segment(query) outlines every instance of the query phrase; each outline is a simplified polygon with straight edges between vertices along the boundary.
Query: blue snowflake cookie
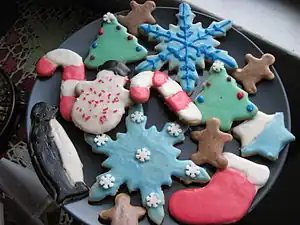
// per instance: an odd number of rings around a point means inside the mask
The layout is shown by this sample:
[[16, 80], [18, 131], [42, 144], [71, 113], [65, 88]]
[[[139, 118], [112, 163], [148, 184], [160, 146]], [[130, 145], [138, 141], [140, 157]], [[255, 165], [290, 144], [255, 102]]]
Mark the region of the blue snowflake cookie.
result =
[[227, 31], [232, 27], [232, 22], [229, 20], [223, 20], [219, 22], [212, 22], [209, 27], [203, 28], [201, 22], [193, 24], [193, 22], [195, 15], [191, 10], [189, 4], [185, 3], [181, 3], [179, 7], [179, 13], [177, 14], [178, 22], [177, 26], [170, 24], [169, 30], [167, 30], [158, 25], [143, 24], [139, 26], [140, 31], [149, 37], [150, 40], [154, 40], [160, 42], [155, 48], [159, 53], [159, 54], [148, 56], [145, 61], [141, 62], [136, 68], [138, 72], [150, 70], [154, 71], [159, 70], [165, 63], [169, 62], [169, 71], [178, 68], [177, 79], [180, 83], [182, 87], [187, 93], [191, 93], [196, 85], [198, 84], [198, 74], [196, 68], [196, 66], [203, 69], [205, 68], [205, 60], [208, 61], [213, 62], [217, 60], [224, 62], [225, 66], [229, 68], [237, 68], [238, 66], [234, 58], [228, 55], [226, 51], [214, 48], [220, 44], [214, 37], [225, 36]]
[[102, 166], [111, 169], [107, 172], [99, 175], [90, 190], [89, 201], [99, 201], [108, 196], [115, 196], [120, 186], [125, 183], [130, 191], [140, 190], [143, 205], [146, 207], [150, 219], [157, 224], [161, 224], [165, 215], [163, 207], [165, 203], [164, 195], [161, 186], [172, 184], [172, 175], [183, 178], [185, 180], [190, 180], [199, 182], [208, 182], [210, 177], [204, 168], [197, 166], [190, 160], [178, 160], [177, 158], [181, 151], [172, 145], [183, 141], [185, 137], [181, 128], [173, 123], [166, 123], [163, 129], [159, 132], [155, 126], [145, 129], [147, 118], [143, 113], [143, 109], [141, 105], [136, 105], [130, 109], [126, 121], [127, 132], [117, 134], [117, 139], [113, 140], [108, 136], [104, 134], [95, 136], [90, 134], [85, 134], [85, 140], [92, 148], [95, 153], [101, 153], [105, 154], [109, 157], [103, 162]]

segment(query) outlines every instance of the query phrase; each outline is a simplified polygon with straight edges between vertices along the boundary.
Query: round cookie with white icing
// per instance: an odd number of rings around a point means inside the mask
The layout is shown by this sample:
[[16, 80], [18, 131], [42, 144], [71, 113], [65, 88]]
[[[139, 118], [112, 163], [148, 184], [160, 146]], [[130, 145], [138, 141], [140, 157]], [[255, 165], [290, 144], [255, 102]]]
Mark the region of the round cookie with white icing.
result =
[[[97, 78], [93, 81], [82, 82], [76, 86], [76, 91], [79, 96], [74, 104], [72, 111], [72, 119], [75, 125], [85, 132], [93, 134], [102, 134], [109, 131], [117, 126], [125, 112], [125, 108], [128, 107], [131, 103], [129, 96], [129, 91], [124, 88], [124, 85], [129, 81], [127, 77], [120, 76], [109, 70], [102, 70], [97, 74]], [[99, 141], [97, 142], [100, 146], [103, 142], [103, 139], [99, 139], [98, 136]]]

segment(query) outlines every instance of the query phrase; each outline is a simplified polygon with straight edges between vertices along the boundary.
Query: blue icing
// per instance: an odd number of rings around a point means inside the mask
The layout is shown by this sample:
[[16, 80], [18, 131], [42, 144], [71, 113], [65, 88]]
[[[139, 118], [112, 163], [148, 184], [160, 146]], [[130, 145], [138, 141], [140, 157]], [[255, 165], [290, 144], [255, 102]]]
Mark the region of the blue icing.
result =
[[279, 112], [281, 113], [276, 113], [274, 119], [268, 123], [262, 132], [249, 144], [241, 149], [242, 155], [245, 156], [249, 155], [258, 154], [262, 156], [272, 160], [276, 160], [279, 154], [284, 148], [286, 144], [294, 140], [295, 140], [295, 136], [288, 131], [285, 127], [284, 122], [284, 118], [283, 113]]
[[177, 77], [183, 89], [188, 93], [192, 92], [198, 81], [198, 74], [196, 70], [196, 66], [203, 68], [205, 68], [205, 60], [212, 61], [218, 60], [223, 61], [226, 66], [230, 68], [237, 68], [237, 64], [234, 58], [233, 58], [225, 51], [214, 48], [220, 43], [213, 38], [215, 37], [225, 35], [227, 30], [231, 29], [232, 23], [230, 20], [223, 20], [219, 22], [212, 22], [209, 27], [205, 28], [202, 27], [201, 23], [192, 24], [195, 16], [190, 7], [187, 3], [181, 3], [179, 7], [179, 13], [177, 14], [178, 22], [177, 26], [173, 25], [169, 25], [169, 30], [167, 30], [158, 25], [142, 24], [139, 28], [152, 39], [161, 42], [155, 47], [159, 54], [149, 56], [135, 68], [138, 72], [149, 70], [160, 70], [165, 63], [169, 62], [169, 69], [178, 68]]
[[[143, 205], [147, 208], [148, 214], [152, 221], [157, 224], [161, 223], [164, 217], [164, 212], [163, 205], [165, 204], [164, 195], [161, 188], [162, 185], [172, 185], [172, 175], [195, 181], [209, 181], [210, 178], [205, 169], [197, 166], [190, 160], [178, 160], [177, 158], [182, 151], [172, 145], [181, 142], [185, 139], [183, 132], [177, 136], [173, 136], [168, 133], [168, 128], [171, 123], [166, 123], [163, 129], [159, 132], [154, 125], [148, 129], [145, 128], [147, 117], [143, 115], [143, 109], [141, 105], [136, 105], [130, 109], [126, 121], [127, 133], [118, 133], [116, 141], [108, 138], [105, 143], [99, 146], [94, 141], [96, 135], [85, 134], [85, 140], [92, 148], [94, 152], [107, 154], [108, 158], [104, 161], [102, 165], [110, 169], [108, 172], [97, 176], [97, 181], [91, 188], [89, 198], [92, 201], [98, 201], [110, 195], [115, 195], [120, 185], [125, 183], [130, 191], [139, 190], [141, 194]], [[104, 186], [99, 183], [104, 175], [113, 177], [112, 186], [105, 189]], [[143, 149], [150, 152], [148, 159], [142, 162], [137, 157], [137, 149]], [[152, 195], [158, 196], [159, 200], [155, 206], [150, 207], [148, 197]], [[137, 112], [142, 112], [143, 120], [136, 120], [132, 119], [131, 115]], [[188, 170], [187, 165], [192, 165], [194, 170]], [[198, 174], [194, 173], [197, 168]], [[191, 177], [190, 171], [193, 175]]]

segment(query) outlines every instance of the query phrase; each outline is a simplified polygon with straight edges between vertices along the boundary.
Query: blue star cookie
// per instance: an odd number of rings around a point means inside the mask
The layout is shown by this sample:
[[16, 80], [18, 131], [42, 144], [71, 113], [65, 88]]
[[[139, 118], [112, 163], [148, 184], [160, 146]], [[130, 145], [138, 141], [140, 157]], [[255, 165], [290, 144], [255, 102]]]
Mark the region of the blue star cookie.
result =
[[288, 131], [285, 127], [284, 120], [284, 116], [282, 112], [276, 113], [274, 117], [271, 121], [266, 124], [264, 128], [258, 136], [252, 140], [249, 144], [241, 148], [242, 156], [248, 156], [257, 154], [269, 159], [274, 160], [278, 159], [279, 154], [284, 148], [286, 144], [290, 142], [295, 140], [295, 136]]
[[161, 224], [164, 217], [164, 211], [163, 206], [165, 202], [164, 196], [161, 185], [172, 185], [171, 175], [177, 176], [187, 180], [206, 182], [211, 180], [206, 170], [196, 165], [190, 160], [178, 160], [177, 158], [181, 151], [172, 145], [183, 141], [185, 137], [182, 130], [177, 124], [171, 123], [166, 123], [163, 129], [159, 132], [155, 126], [145, 129], [147, 118], [143, 113], [143, 109], [141, 105], [136, 105], [130, 109], [126, 121], [127, 132], [117, 134], [117, 139], [113, 140], [108, 136], [104, 134], [95, 136], [90, 134], [85, 134], [85, 140], [92, 148], [95, 153], [104, 153], [109, 157], [103, 162], [102, 166], [111, 169], [107, 172], [99, 175], [90, 190], [89, 201], [97, 201], [101, 200], [107, 196], [114, 196], [117, 192], [121, 184], [125, 183], [130, 191], [140, 190], [143, 205], [147, 208], [148, 214], [150, 219], [157, 224]]
[[219, 22], [212, 22], [209, 27], [203, 28], [201, 22], [193, 24], [193, 22], [195, 15], [191, 10], [189, 4], [185, 3], [181, 3], [179, 7], [179, 13], [177, 14], [178, 22], [177, 26], [171, 24], [167, 30], [158, 25], [143, 24], [139, 26], [140, 31], [148, 36], [150, 40], [154, 40], [160, 42], [155, 48], [159, 53], [155, 55], [148, 56], [145, 61], [141, 62], [136, 68], [138, 72], [150, 70], [155, 71], [160, 70], [163, 65], [169, 62], [169, 69], [172, 70], [178, 67], [177, 79], [180, 83], [182, 87], [187, 93], [191, 93], [198, 82], [198, 74], [195, 66], [205, 69], [205, 60], [208, 61], [213, 62], [217, 60], [224, 62], [225, 66], [229, 68], [237, 68], [237, 64], [234, 58], [228, 55], [226, 51], [214, 48], [220, 44], [214, 37], [225, 36], [227, 31], [232, 27], [232, 22], [229, 20], [223, 20]]

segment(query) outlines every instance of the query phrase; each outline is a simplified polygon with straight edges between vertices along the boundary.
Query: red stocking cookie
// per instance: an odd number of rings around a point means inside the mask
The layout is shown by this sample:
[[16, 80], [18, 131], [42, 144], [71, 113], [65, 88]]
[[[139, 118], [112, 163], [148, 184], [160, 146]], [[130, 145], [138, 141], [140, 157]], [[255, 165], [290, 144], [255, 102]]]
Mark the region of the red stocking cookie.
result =
[[267, 166], [260, 165], [230, 153], [224, 153], [224, 156], [228, 161], [229, 168], [217, 171], [208, 185], [203, 188], [196, 188], [180, 190], [174, 193], [169, 200], [169, 210], [171, 215], [178, 220], [187, 224], [195, 224], [199, 225], [204, 224], [226, 224], [235, 222], [241, 219], [247, 212], [257, 192], [257, 189], [263, 186], [267, 181], [269, 177], [269, 170]]
[[71, 119], [71, 114], [72, 108], [76, 98], [75, 95], [75, 87], [79, 81], [85, 80], [85, 74], [84, 65], [81, 56], [74, 52], [70, 50], [66, 49], [56, 49], [49, 52], [38, 61], [36, 68], [37, 72], [40, 77], [47, 77], [53, 75], [53, 74], [58, 66], [63, 66], [62, 81], [61, 85], [60, 112], [64, 119], [70, 121]]
[[72, 109], [72, 119], [75, 125], [85, 132], [93, 134], [101, 134], [109, 131], [118, 125], [125, 111], [125, 107], [129, 106], [131, 102], [129, 95], [129, 91], [124, 88], [124, 86], [128, 80], [128, 78], [123, 76], [115, 75], [113, 71], [107, 70], [102, 70], [97, 75], [96, 80], [79, 83], [76, 87], [76, 91], [79, 95]]

